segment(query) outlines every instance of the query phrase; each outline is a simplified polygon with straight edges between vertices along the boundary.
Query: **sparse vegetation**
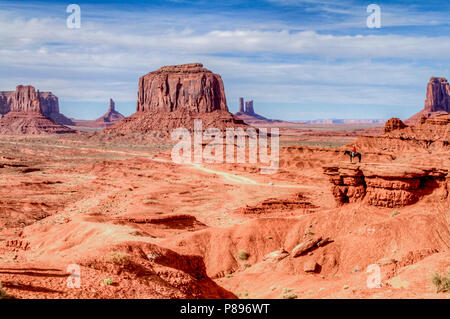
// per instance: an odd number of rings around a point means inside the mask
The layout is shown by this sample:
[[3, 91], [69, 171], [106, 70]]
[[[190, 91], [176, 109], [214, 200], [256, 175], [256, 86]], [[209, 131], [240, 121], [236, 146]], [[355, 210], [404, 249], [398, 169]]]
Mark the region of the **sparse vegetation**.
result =
[[286, 288], [283, 289], [282, 299], [296, 299], [298, 297], [296, 293], [291, 291], [293, 290], [292, 289]]
[[109, 278], [105, 278], [107, 279], [104, 279], [104, 283], [107, 285], [111, 285], [115, 282], [111, 279]]
[[109, 260], [113, 263], [117, 265], [124, 265], [129, 263], [130, 259], [129, 255], [126, 253], [119, 251], [112, 251], [109, 256]]
[[400, 212], [396, 210], [394, 210], [391, 215], [391, 217], [393, 217], [399, 214], [400, 214]]
[[238, 252], [238, 258], [241, 260], [247, 260], [249, 258], [249, 254], [246, 251], [242, 250]]
[[432, 278], [432, 282], [435, 287], [436, 287], [436, 291], [437, 293], [444, 292], [450, 292], [450, 272], [448, 269], [446, 275], [442, 275], [437, 272], [433, 274]]
[[0, 283], [0, 299], [4, 299], [8, 298], [8, 294], [7, 293], [3, 288], [2, 283]]

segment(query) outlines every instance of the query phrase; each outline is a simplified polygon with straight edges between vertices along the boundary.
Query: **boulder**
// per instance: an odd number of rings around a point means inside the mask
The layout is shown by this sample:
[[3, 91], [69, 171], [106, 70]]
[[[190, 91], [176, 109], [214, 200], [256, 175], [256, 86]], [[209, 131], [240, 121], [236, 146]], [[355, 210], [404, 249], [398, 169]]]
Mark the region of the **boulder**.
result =
[[299, 256], [303, 254], [308, 251], [319, 243], [322, 239], [321, 235], [317, 237], [314, 237], [307, 240], [295, 246], [291, 252], [292, 257], [294, 258]]

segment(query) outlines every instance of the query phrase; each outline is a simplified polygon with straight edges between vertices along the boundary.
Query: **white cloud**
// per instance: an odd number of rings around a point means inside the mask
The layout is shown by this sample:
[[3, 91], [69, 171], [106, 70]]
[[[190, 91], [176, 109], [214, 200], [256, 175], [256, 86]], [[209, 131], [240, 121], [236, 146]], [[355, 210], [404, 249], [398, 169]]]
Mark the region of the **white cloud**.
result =
[[[43, 90], [51, 90], [63, 100], [72, 101], [106, 101], [110, 96], [119, 101], [135, 101], [138, 77], [163, 65], [200, 62], [223, 77], [230, 105], [241, 94], [259, 101], [293, 103], [318, 103], [360, 105], [376, 103], [390, 105], [422, 105], [425, 92], [425, 85], [430, 75], [443, 75], [437, 65], [441, 63], [448, 65], [450, 46], [450, 36], [433, 37], [388, 34], [372, 35], [339, 35], [319, 33], [314, 31], [299, 31], [293, 32], [288, 29], [267, 28], [273, 25], [268, 22], [263, 29], [250, 21], [231, 29], [222, 26], [234, 24], [229, 21], [199, 27], [199, 23], [185, 24], [186, 18], [177, 21], [176, 17], [149, 17], [148, 21], [139, 13], [131, 20], [125, 12], [122, 21], [137, 21], [135, 24], [126, 22], [119, 23], [114, 16], [106, 23], [99, 19], [83, 21], [81, 29], [66, 29], [64, 18], [26, 18], [4, 11], [0, 15], [0, 36], [2, 43], [0, 50], [0, 66], [4, 71], [0, 78], [0, 89], [12, 89], [17, 84], [27, 82]], [[328, 5], [328, 1], [320, 1], [320, 5]], [[208, 21], [213, 21], [213, 17], [202, 17]], [[421, 62], [433, 60], [431, 64]]]

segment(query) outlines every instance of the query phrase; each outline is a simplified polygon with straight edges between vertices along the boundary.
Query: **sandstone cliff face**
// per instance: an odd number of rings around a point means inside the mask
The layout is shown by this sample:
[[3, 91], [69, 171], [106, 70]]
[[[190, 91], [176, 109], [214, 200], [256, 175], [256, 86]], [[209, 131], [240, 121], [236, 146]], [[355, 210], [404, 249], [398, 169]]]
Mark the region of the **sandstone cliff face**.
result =
[[115, 125], [104, 130], [102, 134], [122, 136], [135, 133], [149, 135], [156, 135], [160, 137], [169, 137], [173, 130], [181, 127], [192, 131], [194, 127], [194, 120], [202, 120], [202, 129], [217, 128], [222, 131], [228, 128], [240, 127], [247, 128], [248, 126], [241, 120], [230, 113], [227, 107], [224, 88], [221, 77], [204, 68], [202, 64], [195, 63], [183, 65], [163, 67], [140, 78], [136, 113], [129, 117], [124, 119]]
[[[50, 118], [57, 123], [64, 125], [74, 125], [73, 121], [72, 121], [59, 112], [59, 102], [57, 97], [51, 92], [39, 92], [40, 101], [41, 107], [41, 111], [45, 116]], [[12, 111], [14, 106], [14, 102], [17, 96], [21, 96], [24, 97], [24, 90], [31, 92], [35, 90], [33, 86], [23, 86], [19, 85], [21, 86], [17, 86], [16, 91], [6, 91], [0, 92], [0, 114], [4, 115]], [[22, 105], [23, 102], [16, 102]]]
[[2, 91], [4, 92], [0, 92], [0, 115], [4, 115], [10, 111], [12, 107], [14, 99], [14, 92], [8, 92]]
[[370, 205], [385, 207], [400, 207], [413, 204], [426, 195], [431, 193], [436, 189], [440, 189], [439, 195], [443, 200], [448, 198], [449, 177], [448, 169], [438, 169], [431, 167], [395, 164], [377, 164], [373, 163], [359, 164], [342, 163], [337, 165], [328, 165], [323, 167], [325, 174], [329, 176], [330, 181], [332, 184], [332, 192], [338, 205], [342, 205], [346, 203], [364, 201]]
[[163, 111], [172, 112], [180, 109], [184, 109], [195, 112], [204, 113], [220, 110], [228, 111], [223, 83], [221, 77], [204, 68], [202, 64], [195, 63], [175, 66], [165, 66], [140, 78], [139, 85], [137, 107], [137, 112], [152, 111]]
[[30, 86], [26, 86], [18, 85], [14, 94], [14, 100], [12, 105], [11, 112], [35, 112], [42, 113], [40, 95], [39, 91], [35, 91], [34, 87]]
[[[42, 101], [40, 92], [35, 90], [33, 86], [24, 86], [18, 85], [14, 94], [8, 94], [12, 101], [9, 111], [3, 117], [0, 121], [0, 134], [49, 134], [74, 133], [74, 131], [62, 125], [56, 123], [44, 114], [42, 106]], [[49, 102], [47, 111], [51, 111], [57, 109], [57, 104]], [[43, 97], [44, 101], [55, 101], [53, 96], [46, 94]]]
[[450, 113], [450, 86], [446, 78], [431, 77], [427, 85], [427, 90], [424, 109], [405, 121], [406, 124], [411, 125], [415, 125], [420, 121], [422, 117], [428, 118], [444, 114]]
[[425, 111], [430, 112], [434, 112], [441, 111], [450, 112], [450, 86], [446, 78], [442, 78], [432, 77], [429, 82], [427, 86], [427, 91], [425, 103]]

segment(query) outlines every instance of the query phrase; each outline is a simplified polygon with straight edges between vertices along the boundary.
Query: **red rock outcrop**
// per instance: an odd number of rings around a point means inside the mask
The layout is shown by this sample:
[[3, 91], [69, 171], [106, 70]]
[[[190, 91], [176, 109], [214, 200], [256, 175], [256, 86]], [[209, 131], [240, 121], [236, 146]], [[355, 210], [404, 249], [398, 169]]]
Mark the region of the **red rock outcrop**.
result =
[[244, 100], [241, 96], [239, 99], [239, 109], [238, 113], [243, 113], [245, 112], [244, 105]]
[[228, 111], [223, 83], [220, 75], [213, 73], [205, 68], [199, 63], [172, 66], [165, 66], [156, 71], [148, 73], [139, 79], [139, 85], [137, 107], [137, 112], [146, 111], [175, 111], [179, 109], [186, 109], [190, 111], [201, 113], [206, 113], [218, 110]]
[[384, 133], [388, 133], [392, 131], [405, 128], [407, 126], [398, 118], [390, 118], [385, 124], [383, 131]]
[[113, 126], [104, 130], [102, 134], [113, 134], [126, 135], [130, 133], [137, 133], [146, 134], [153, 132], [162, 137], [170, 136], [173, 129], [181, 127], [192, 130], [195, 118], [202, 120], [202, 128], [217, 128], [221, 130], [234, 127], [247, 127], [244, 122], [231, 114], [228, 110], [223, 83], [221, 77], [204, 68], [202, 64], [196, 63], [174, 66], [165, 66], [140, 78], [136, 113]]
[[33, 86], [26, 86], [18, 85], [14, 94], [14, 98], [11, 110], [11, 112], [35, 112], [42, 113], [41, 103], [40, 98], [40, 94], [39, 90], [36, 92]]
[[245, 113], [250, 115], [254, 115], [255, 114], [253, 104], [253, 100], [252, 100], [245, 102]]
[[425, 103], [425, 111], [432, 112], [442, 111], [450, 113], [450, 86], [446, 78], [442, 78], [432, 77], [429, 82], [427, 86], [427, 93]]
[[359, 136], [355, 142], [358, 149], [364, 152], [370, 152], [377, 151], [390, 152], [398, 156], [407, 153], [415, 152], [427, 154], [431, 152], [445, 152], [450, 151], [450, 114], [445, 114], [423, 119], [416, 125], [408, 126], [402, 129], [389, 130], [380, 136]]
[[14, 98], [14, 91], [11, 92], [3, 91], [1, 92], [0, 93], [0, 118], [11, 110], [13, 104]]
[[338, 205], [342, 205], [346, 203], [364, 201], [370, 205], [386, 207], [400, 207], [410, 205], [416, 202], [424, 196], [431, 193], [436, 189], [441, 188], [440, 196], [444, 199], [448, 198], [449, 176], [448, 169], [439, 169], [431, 167], [418, 166], [392, 163], [388, 164], [382, 164], [366, 163], [358, 164], [342, 163], [337, 165], [327, 165], [323, 167], [325, 174], [329, 176], [330, 181], [332, 184], [332, 192]]
[[[59, 112], [59, 102], [57, 97], [51, 92], [40, 92], [39, 95], [41, 104], [42, 114], [51, 119], [55, 122], [64, 125], [74, 125], [74, 122]], [[16, 89], [16, 91], [4, 91], [0, 92], [0, 116], [4, 115], [8, 113], [13, 110], [13, 106], [17, 95], [20, 90], [31, 90], [35, 89], [31, 86], [23, 86], [19, 85]]]
[[244, 107], [244, 99], [240, 97], [239, 102], [239, 112], [235, 113], [235, 115], [249, 125], [253, 125], [259, 127], [263, 127], [267, 125], [272, 125], [278, 123], [284, 122], [279, 120], [274, 120], [266, 118], [254, 112], [253, 100], [245, 102], [245, 110]]
[[123, 119], [125, 118], [122, 114], [115, 110], [115, 103], [111, 98], [110, 100], [109, 107], [107, 113], [101, 117], [95, 120], [93, 124], [100, 127], [108, 127], [113, 125], [119, 122]]
[[427, 85], [427, 90], [425, 102], [424, 109], [413, 116], [406, 121], [407, 124], [416, 124], [423, 117], [430, 118], [438, 115], [450, 113], [450, 86], [446, 78], [431, 77]]
[[74, 131], [67, 127], [56, 123], [44, 115], [41, 100], [40, 92], [35, 90], [33, 86], [23, 86], [19, 85], [14, 93], [10, 111], [0, 120], [0, 134], [49, 134], [74, 133]]

